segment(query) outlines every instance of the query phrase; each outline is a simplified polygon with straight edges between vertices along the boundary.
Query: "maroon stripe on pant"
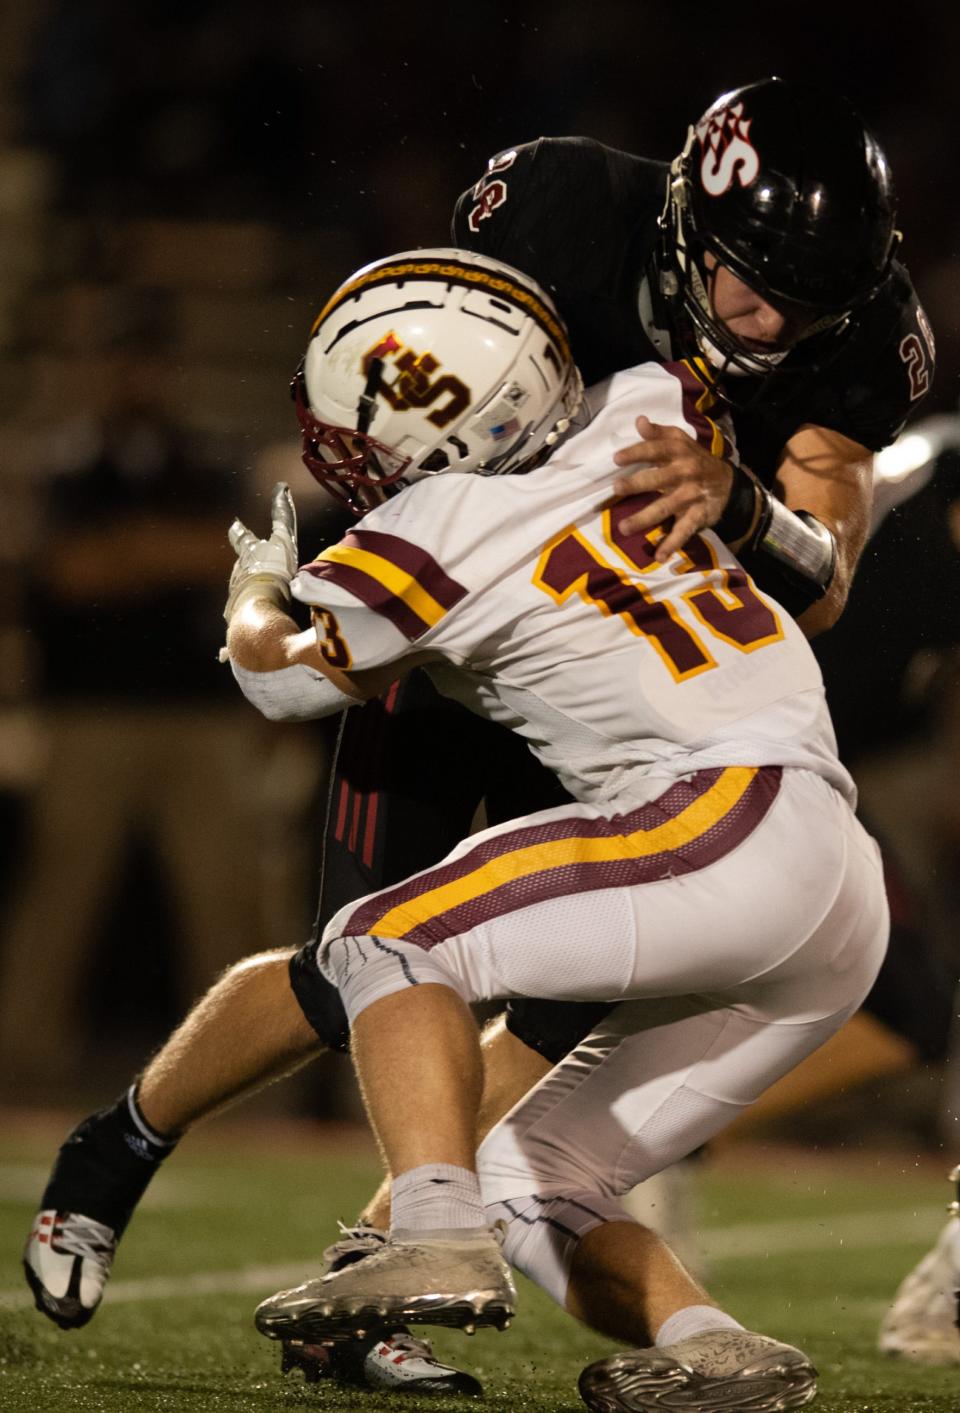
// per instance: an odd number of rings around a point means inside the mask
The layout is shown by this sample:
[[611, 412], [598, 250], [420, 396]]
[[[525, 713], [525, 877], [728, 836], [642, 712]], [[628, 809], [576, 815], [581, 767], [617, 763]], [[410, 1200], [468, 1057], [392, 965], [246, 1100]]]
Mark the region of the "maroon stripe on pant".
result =
[[612, 861], [574, 863], [513, 880], [411, 928], [402, 938], [428, 950], [448, 939], [502, 915], [556, 897], [609, 888], [624, 888], [696, 872], [724, 857], [749, 836], [765, 816], [779, 791], [781, 768], [771, 767], [760, 770], [738, 803], [710, 828], [680, 849], [664, 851], [654, 855]]
[[428, 877], [417, 875], [394, 888], [378, 894], [366, 902], [349, 920], [349, 934], [365, 934], [376, 920], [392, 909], [419, 896], [428, 889], [438, 888], [465, 876], [504, 854], [535, 845], [576, 837], [589, 838], [631, 833], [639, 829], [649, 830], [672, 819], [712, 788], [724, 771], [720, 768], [698, 772], [688, 779], [677, 781], [659, 798], [623, 815], [586, 819], [573, 816], [520, 827], [500, 834], [469, 849], [461, 856], [430, 871]]

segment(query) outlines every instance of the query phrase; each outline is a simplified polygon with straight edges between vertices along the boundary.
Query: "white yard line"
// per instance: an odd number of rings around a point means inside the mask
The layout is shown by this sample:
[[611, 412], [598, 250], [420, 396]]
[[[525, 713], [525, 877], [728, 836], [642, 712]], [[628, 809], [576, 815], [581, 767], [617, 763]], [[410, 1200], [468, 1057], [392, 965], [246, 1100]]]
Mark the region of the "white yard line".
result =
[[[217, 1189], [212, 1182], [201, 1183], [181, 1174], [163, 1173], [159, 1177], [157, 1183], [149, 1188], [138, 1207], [159, 1210], [222, 1208], [229, 1200], [229, 1194]], [[5, 1163], [0, 1166], [0, 1202], [33, 1204], [37, 1202], [50, 1176], [49, 1164]]]
[[946, 1205], [920, 1207], [911, 1211], [889, 1210], [826, 1215], [822, 1217], [780, 1221], [744, 1223], [733, 1226], [701, 1229], [699, 1236], [705, 1256], [710, 1260], [724, 1260], [816, 1250], [897, 1247], [927, 1241], [932, 1245], [946, 1218]]
[[[136, 1303], [159, 1299], [166, 1300], [193, 1296], [251, 1292], [267, 1292], [295, 1285], [316, 1274], [321, 1263], [317, 1261], [311, 1266], [302, 1262], [294, 1265], [259, 1266], [213, 1272], [201, 1272], [178, 1276], [164, 1276], [111, 1282], [106, 1291], [105, 1303]], [[0, 1309], [25, 1308], [33, 1305], [33, 1297], [25, 1286], [22, 1290], [18, 1288], [0, 1290]]]
[[[823, 1250], [895, 1248], [928, 1242], [932, 1245], [945, 1217], [943, 1206], [927, 1206], [907, 1212], [888, 1209], [790, 1221], [747, 1223], [701, 1231], [703, 1252], [710, 1262]], [[294, 1285], [317, 1273], [319, 1262], [254, 1267], [240, 1269], [114, 1281], [107, 1288], [105, 1303], [130, 1303], [229, 1293], [266, 1292]], [[33, 1298], [25, 1288], [0, 1289], [0, 1308], [30, 1308]]]

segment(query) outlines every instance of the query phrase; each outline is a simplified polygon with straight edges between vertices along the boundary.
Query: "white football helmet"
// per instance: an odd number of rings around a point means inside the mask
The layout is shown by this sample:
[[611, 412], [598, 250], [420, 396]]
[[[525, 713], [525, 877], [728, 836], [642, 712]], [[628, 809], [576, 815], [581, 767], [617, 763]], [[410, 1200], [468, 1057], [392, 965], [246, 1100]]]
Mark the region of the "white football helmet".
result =
[[403, 253], [366, 265], [338, 288], [316, 320], [307, 352], [291, 388], [303, 435], [303, 462], [326, 490], [359, 514], [382, 501], [390, 488], [448, 470], [500, 474], [527, 469], [564, 435], [582, 400], [582, 384], [571, 355], [567, 333], [549, 297], [532, 280], [497, 260], [457, 249], [437, 248]]

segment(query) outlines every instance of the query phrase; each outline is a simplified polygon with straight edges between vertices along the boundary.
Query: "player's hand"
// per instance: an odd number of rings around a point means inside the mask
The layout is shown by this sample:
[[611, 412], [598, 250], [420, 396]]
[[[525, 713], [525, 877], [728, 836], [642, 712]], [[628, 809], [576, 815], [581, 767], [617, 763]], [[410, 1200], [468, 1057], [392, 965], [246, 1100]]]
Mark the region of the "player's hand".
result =
[[642, 440], [615, 453], [614, 462], [625, 471], [614, 483], [615, 494], [622, 496], [655, 492], [657, 499], [623, 520], [621, 528], [628, 535], [655, 527], [672, 518], [673, 523], [656, 548], [655, 559], [663, 563], [696, 533], [717, 523], [728, 501], [733, 483], [733, 470], [729, 463], [712, 454], [681, 428], [655, 424], [642, 415], [635, 421]]
[[228, 537], [237, 557], [230, 576], [228, 597], [224, 612], [225, 619], [229, 623], [241, 599], [252, 590], [272, 590], [286, 600], [290, 597], [289, 585], [298, 568], [296, 509], [287, 483], [279, 482], [274, 487], [271, 500], [272, 531], [268, 539], [259, 539], [237, 518], [230, 527]]

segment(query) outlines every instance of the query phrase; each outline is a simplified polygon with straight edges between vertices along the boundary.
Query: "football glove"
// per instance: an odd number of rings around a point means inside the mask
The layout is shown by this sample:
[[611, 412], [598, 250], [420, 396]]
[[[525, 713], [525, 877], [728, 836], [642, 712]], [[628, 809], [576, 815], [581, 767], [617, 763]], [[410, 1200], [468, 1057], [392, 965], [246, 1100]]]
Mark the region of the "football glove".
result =
[[274, 486], [271, 501], [271, 533], [269, 539], [259, 539], [237, 518], [230, 527], [228, 538], [237, 558], [231, 573], [224, 617], [228, 624], [243, 598], [264, 595], [283, 603], [290, 600], [289, 584], [298, 569], [296, 510], [288, 485], [282, 481]]

